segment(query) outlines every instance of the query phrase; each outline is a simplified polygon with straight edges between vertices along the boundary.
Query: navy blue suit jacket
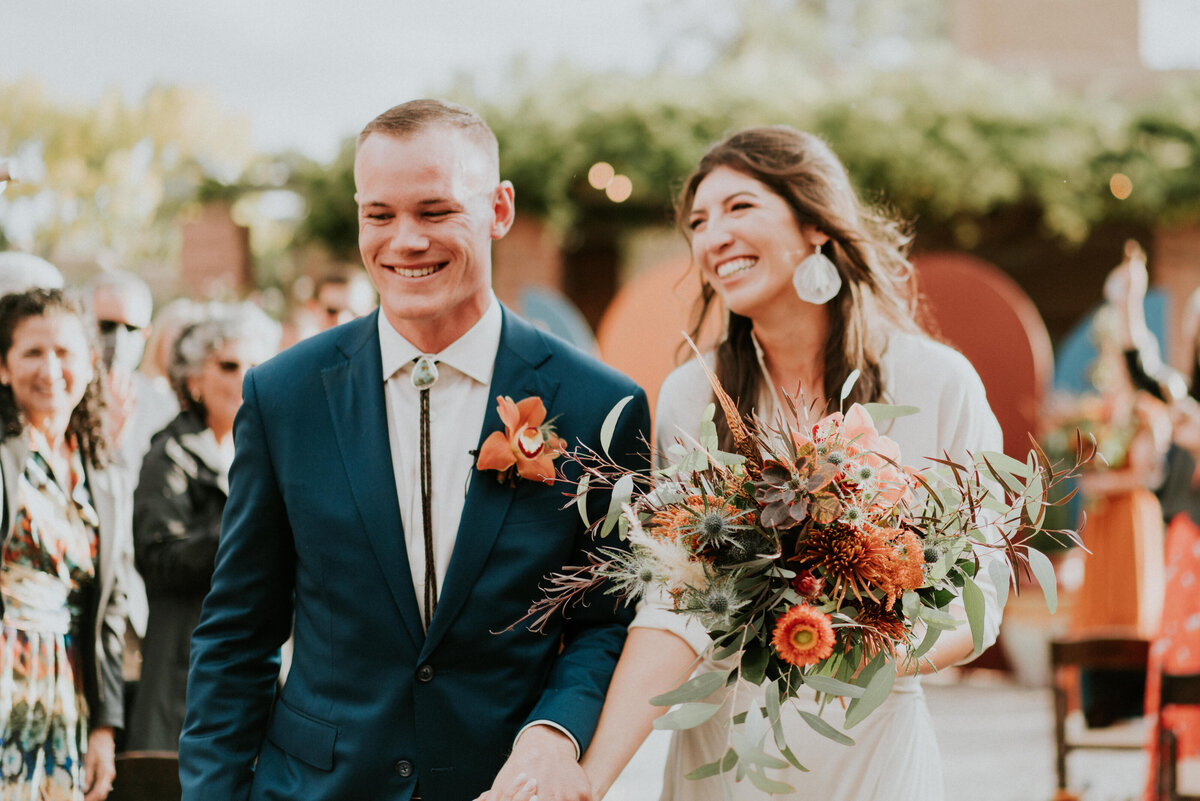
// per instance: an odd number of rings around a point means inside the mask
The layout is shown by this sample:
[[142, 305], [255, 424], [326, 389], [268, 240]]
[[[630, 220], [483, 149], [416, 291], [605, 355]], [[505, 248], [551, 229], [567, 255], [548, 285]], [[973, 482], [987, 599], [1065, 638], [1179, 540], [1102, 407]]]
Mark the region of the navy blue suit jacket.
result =
[[[186, 801], [261, 799], [409, 799], [419, 782], [423, 797], [437, 801], [468, 801], [489, 787], [521, 727], [531, 720], [552, 719], [587, 747], [626, 631], [629, 612], [599, 593], [539, 635], [513, 625], [527, 610], [547, 573], [584, 562], [593, 542], [574, 507], [563, 510], [565, 486], [526, 481], [501, 485], [492, 474], [473, 471], [455, 546], [431, 627], [423, 632], [408, 563], [389, 447], [376, 314], [296, 345], [248, 374], [235, 430], [236, 451], [213, 583], [192, 641], [187, 718], [180, 744], [180, 769]], [[632, 394], [613, 439], [611, 454], [631, 467], [646, 467], [649, 412], [644, 393], [631, 381], [506, 311], [490, 396], [541, 396], [563, 439], [597, 447], [604, 417], [622, 397]], [[275, 697], [279, 650], [294, 621], [294, 658], [285, 688]], [[504, 428], [491, 402], [479, 438]], [[592, 520], [607, 500], [596, 498]]]

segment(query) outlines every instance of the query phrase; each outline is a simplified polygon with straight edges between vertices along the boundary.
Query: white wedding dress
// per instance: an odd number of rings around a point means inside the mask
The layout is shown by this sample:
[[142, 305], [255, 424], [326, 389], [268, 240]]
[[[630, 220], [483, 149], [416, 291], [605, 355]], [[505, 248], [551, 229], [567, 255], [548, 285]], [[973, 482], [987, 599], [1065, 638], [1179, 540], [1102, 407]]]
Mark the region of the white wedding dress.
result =
[[[804, 693], [783, 710], [787, 743], [808, 773], [789, 768], [767, 773], [797, 790], [790, 798], [820, 801], [938, 801], [945, 797], [939, 751], [919, 677], [897, 678], [892, 694], [868, 718], [847, 732], [856, 745], [843, 746], [813, 731], [797, 712], [798, 707], [818, 712], [811, 694]], [[918, 406], [920, 413], [882, 423], [878, 429], [898, 443], [904, 463], [918, 467], [928, 467], [927, 457], [965, 458], [966, 452], [1002, 451], [1002, 432], [987, 403], [983, 385], [968, 361], [958, 352], [917, 334], [893, 333], [881, 363], [887, 403]], [[720, 758], [729, 748], [726, 709], [704, 724], [672, 735], [663, 781], [662, 801], [722, 801], [721, 776], [697, 781], [684, 778], [691, 770]], [[656, 443], [660, 451], [683, 435], [695, 437], [712, 394], [701, 366], [693, 360], [672, 372], [663, 384], [656, 411]], [[679, 635], [699, 654], [710, 643], [707, 634], [697, 622], [673, 612], [661, 598], [642, 601], [632, 626], [662, 629]], [[978, 581], [987, 602], [985, 647], [995, 641], [1001, 615], [996, 590], [984, 569]], [[736, 801], [755, 801], [769, 797], [746, 780], [734, 784], [732, 773], [726, 777]], [[761, 700], [760, 688], [742, 683], [728, 703], [740, 711]], [[774, 393], [764, 395], [758, 407], [759, 416], [768, 420], [775, 418]], [[822, 717], [841, 729], [843, 709], [836, 703], [826, 706]], [[967, 625], [960, 605], [954, 614]], [[708, 660], [699, 670], [713, 667]]]

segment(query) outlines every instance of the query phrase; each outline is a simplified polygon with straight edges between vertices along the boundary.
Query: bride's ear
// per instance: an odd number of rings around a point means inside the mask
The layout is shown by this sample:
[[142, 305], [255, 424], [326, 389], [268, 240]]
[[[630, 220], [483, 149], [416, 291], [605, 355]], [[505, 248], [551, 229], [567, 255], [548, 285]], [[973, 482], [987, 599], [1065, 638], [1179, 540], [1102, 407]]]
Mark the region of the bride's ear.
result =
[[830, 236], [814, 225], [810, 224], [803, 224], [801, 227], [801, 234], [804, 240], [810, 247], [814, 249], [819, 246], [823, 246], [830, 241]]

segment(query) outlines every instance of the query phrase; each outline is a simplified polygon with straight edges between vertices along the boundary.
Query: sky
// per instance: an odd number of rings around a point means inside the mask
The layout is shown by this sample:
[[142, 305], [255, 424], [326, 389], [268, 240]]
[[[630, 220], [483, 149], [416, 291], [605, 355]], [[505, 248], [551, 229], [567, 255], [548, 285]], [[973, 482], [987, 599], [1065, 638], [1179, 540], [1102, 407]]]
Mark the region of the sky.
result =
[[[255, 147], [269, 153], [293, 148], [321, 161], [333, 158], [340, 143], [379, 112], [403, 100], [444, 93], [457, 75], [470, 75], [484, 92], [501, 89], [506, 69], [518, 56], [536, 71], [567, 60], [583, 68], [624, 70], [634, 74], [649, 72], [669, 41], [681, 66], [699, 66], [707, 55], [689, 32], [699, 28], [717, 32], [735, 24], [736, 6], [731, 0], [303, 0], [207, 0], [185, 3], [157, 0], [0, 0], [0, 81], [35, 77], [54, 99], [91, 104], [113, 86], [134, 102], [153, 84], [183, 85], [212, 92], [227, 112], [249, 118]], [[1200, 67], [1200, 0], [1139, 0], [1143, 58], [1152, 66]]]
[[654, 0], [337, 0], [206, 0], [190, 3], [133, 0], [0, 0], [0, 80], [36, 77], [54, 99], [91, 103], [115, 85], [132, 101], [156, 83], [206, 88], [215, 93], [227, 111], [250, 117], [255, 145], [268, 151], [296, 148], [317, 159], [332, 158], [341, 140], [357, 132], [366, 121], [397, 102], [446, 90], [457, 74], [472, 74], [486, 89], [518, 55], [535, 68], [551, 66], [565, 58], [585, 68], [624, 68], [636, 73], [650, 70], [656, 58], [664, 13], [654, 11]]

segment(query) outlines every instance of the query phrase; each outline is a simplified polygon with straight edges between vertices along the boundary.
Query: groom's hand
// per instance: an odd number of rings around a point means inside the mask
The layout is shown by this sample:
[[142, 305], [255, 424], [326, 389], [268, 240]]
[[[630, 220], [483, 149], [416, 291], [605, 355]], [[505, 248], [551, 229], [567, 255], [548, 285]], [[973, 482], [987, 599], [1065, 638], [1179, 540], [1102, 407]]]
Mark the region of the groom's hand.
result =
[[591, 787], [588, 778], [576, 760], [574, 743], [563, 733], [549, 726], [535, 725], [523, 732], [518, 739], [509, 758], [498, 774], [490, 790], [479, 797], [476, 801], [592, 801]]

